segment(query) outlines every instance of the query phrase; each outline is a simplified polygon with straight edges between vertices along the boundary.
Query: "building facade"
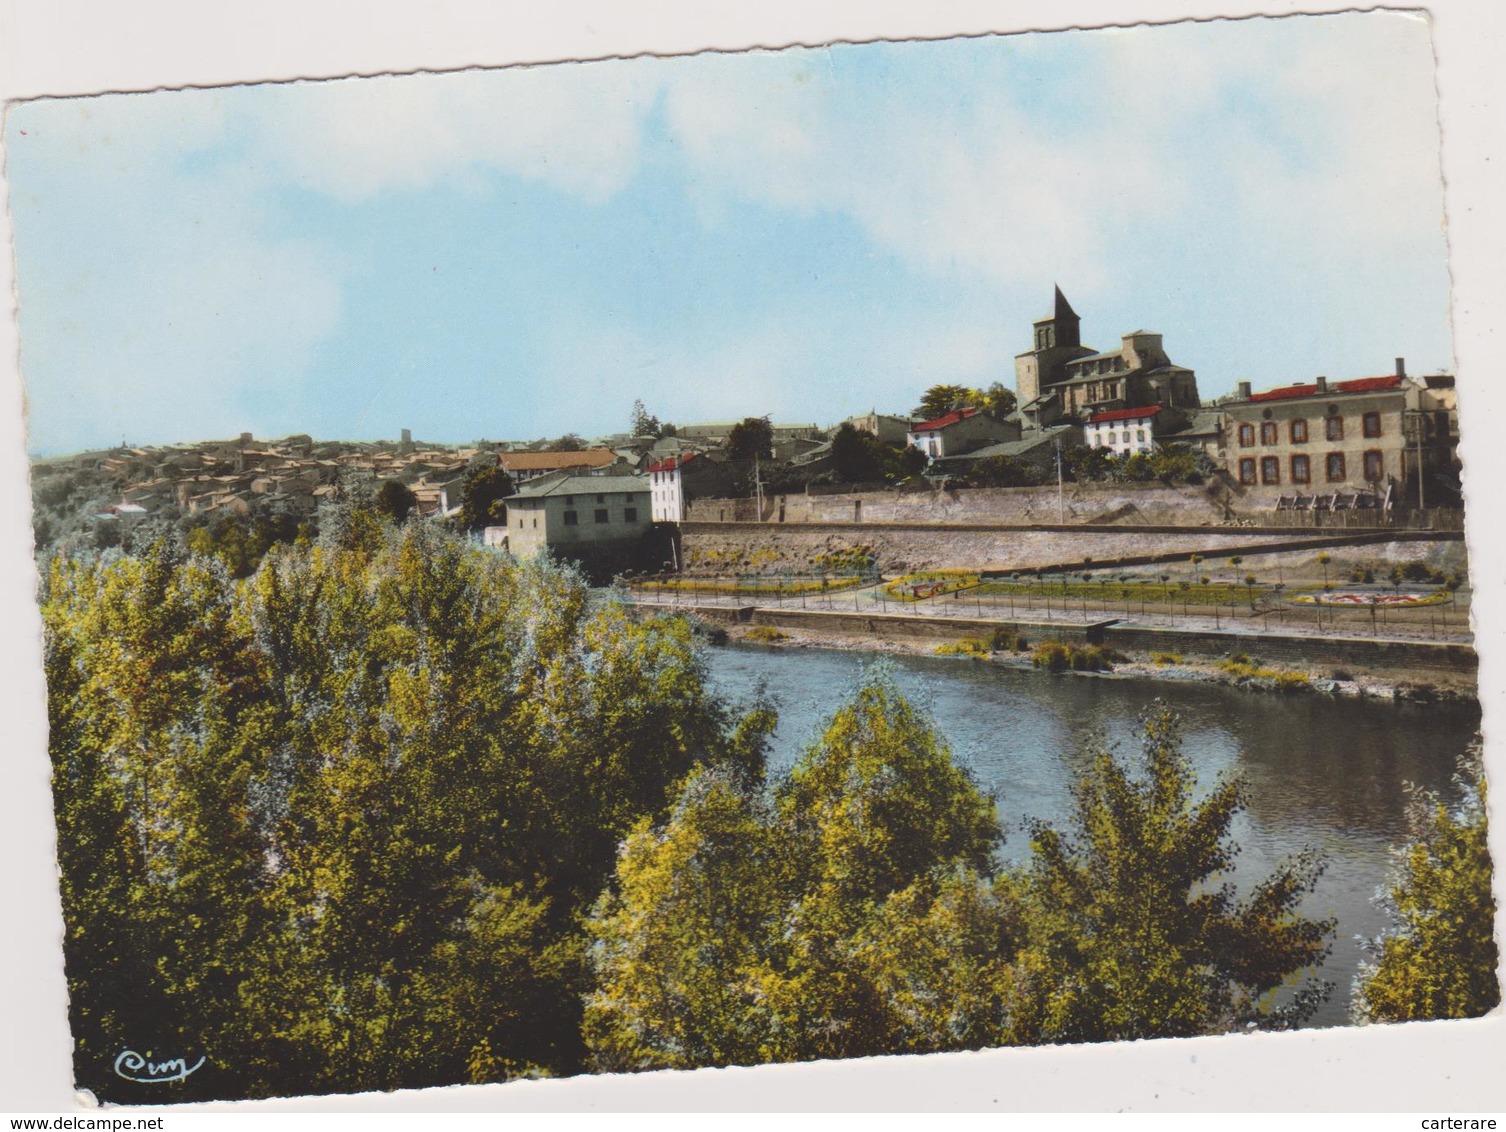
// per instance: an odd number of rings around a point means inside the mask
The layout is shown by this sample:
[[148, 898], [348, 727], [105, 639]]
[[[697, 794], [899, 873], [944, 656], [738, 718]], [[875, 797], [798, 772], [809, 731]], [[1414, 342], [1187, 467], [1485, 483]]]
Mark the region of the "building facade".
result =
[[1032, 326], [1033, 349], [1016, 356], [1016, 379], [1019, 410], [1026, 423], [1042, 428], [1064, 418], [1086, 423], [1095, 414], [1121, 409], [1158, 405], [1193, 414], [1201, 405], [1194, 371], [1172, 363], [1163, 348], [1161, 335], [1141, 329], [1122, 336], [1119, 350], [1100, 353], [1081, 343], [1080, 319], [1057, 287], [1053, 315], [1036, 321]]
[[508, 548], [518, 557], [527, 557], [545, 549], [573, 549], [638, 539], [651, 523], [650, 480], [644, 476], [586, 476], [563, 476], [527, 487], [506, 499]]
[[1416, 501], [1417, 479], [1453, 467], [1458, 424], [1443, 398], [1435, 396], [1426, 384], [1406, 377], [1403, 359], [1398, 359], [1395, 374], [1335, 382], [1319, 377], [1313, 382], [1252, 393], [1249, 382], [1241, 382], [1235, 399], [1225, 403], [1228, 472], [1242, 487], [1316, 494], [1394, 487]]
[[907, 435], [908, 443], [922, 452], [931, 460], [962, 455], [987, 445], [1020, 439], [1021, 427], [1017, 422], [998, 419], [972, 406], [953, 410], [937, 418], [915, 424]]

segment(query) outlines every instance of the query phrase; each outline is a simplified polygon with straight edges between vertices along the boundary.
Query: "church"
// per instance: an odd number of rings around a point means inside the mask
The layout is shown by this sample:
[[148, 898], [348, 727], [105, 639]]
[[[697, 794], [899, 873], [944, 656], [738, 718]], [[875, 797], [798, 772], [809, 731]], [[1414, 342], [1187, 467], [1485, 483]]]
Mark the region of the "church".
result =
[[1057, 286], [1054, 313], [1033, 323], [1033, 349], [1016, 356], [1018, 411], [1026, 428], [1044, 428], [1059, 423], [1088, 424], [1098, 413], [1161, 406], [1167, 418], [1187, 419], [1201, 407], [1194, 371], [1171, 363], [1162, 346], [1162, 335], [1141, 330], [1122, 335], [1120, 349], [1101, 353], [1081, 344], [1080, 319]]

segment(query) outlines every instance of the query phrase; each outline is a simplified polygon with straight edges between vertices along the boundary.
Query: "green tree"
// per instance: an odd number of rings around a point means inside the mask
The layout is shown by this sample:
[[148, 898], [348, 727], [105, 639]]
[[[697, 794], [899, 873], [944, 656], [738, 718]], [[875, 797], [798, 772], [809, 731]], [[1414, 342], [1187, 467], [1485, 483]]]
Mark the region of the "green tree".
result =
[[374, 502], [377, 510], [397, 523], [403, 522], [418, 503], [412, 489], [397, 479], [388, 479], [383, 482], [376, 492]]
[[974, 487], [1010, 487], [1035, 485], [1042, 482], [1043, 476], [1036, 467], [1007, 456], [996, 456], [973, 461], [967, 468], [962, 477], [964, 484]]
[[548, 451], [558, 452], [581, 451], [586, 447], [585, 442], [579, 435], [572, 432], [564, 435], [550, 442], [547, 446]]
[[1024, 908], [1027, 938], [1016, 968], [1022, 989], [1005, 1033], [1015, 1043], [1107, 1041], [1214, 1033], [1253, 1023], [1265, 1027], [1287, 1027], [1316, 1008], [1329, 988], [1309, 979], [1284, 1006], [1273, 1003], [1276, 992], [1325, 957], [1334, 923], [1300, 917], [1295, 910], [1320, 873], [1316, 860], [1306, 855], [1281, 865], [1240, 902], [1224, 878], [1238, 849], [1229, 838], [1230, 824], [1242, 805], [1240, 784], [1225, 778], [1197, 801], [1195, 776], [1181, 749], [1181, 720], [1160, 703], [1143, 715], [1143, 774], [1138, 778], [1110, 749], [1097, 749], [1073, 790], [1072, 838], [1039, 823], [1032, 836], [1033, 859], [1025, 875], [1010, 879]]
[[514, 484], [507, 472], [499, 464], [474, 468], [466, 478], [461, 491], [461, 506], [459, 520], [463, 529], [479, 530], [486, 526], [505, 522], [506, 514], [505, 499], [514, 493]]
[[619, 843], [643, 817], [662, 818], [686, 775], [700, 763], [754, 782], [772, 717], [766, 708], [739, 715], [710, 697], [690, 626], [679, 618], [639, 623], [612, 602], [595, 599], [574, 571], [487, 554], [429, 523], [395, 528], [362, 507], [331, 516], [318, 542], [277, 546], [250, 579], [237, 582], [217, 557], [189, 554], [168, 542], [108, 563], [56, 558], [42, 592], [48, 661], [71, 996], [78, 1028], [77, 1079], [110, 1099], [145, 1099], [109, 1070], [121, 1046], [210, 1054], [211, 1064], [175, 1088], [178, 1099], [404, 1087], [579, 1068], [585, 966], [582, 916], [610, 876]]
[[972, 390], [965, 386], [954, 384], [936, 384], [925, 390], [918, 405], [914, 411], [916, 415], [928, 420], [934, 419], [956, 408], [962, 407], [971, 403]]
[[884, 462], [880, 450], [883, 446], [870, 434], [856, 428], [845, 421], [837, 430], [831, 441], [831, 455], [832, 465], [841, 483], [859, 483], [879, 479], [883, 473]]
[[598, 1068], [619, 1070], [805, 1059], [956, 1048], [989, 1040], [1007, 989], [1012, 921], [985, 881], [1000, 834], [991, 803], [952, 762], [944, 745], [883, 674], [870, 677], [769, 799], [749, 780], [705, 773], [691, 778], [669, 822], [661, 827], [641, 822], [619, 860], [616, 885], [601, 899], [591, 923], [598, 988], [587, 1005], [585, 1034]]
[[1434, 793], [1417, 791], [1409, 815], [1414, 837], [1399, 850], [1397, 865], [1384, 905], [1392, 916], [1393, 928], [1373, 942], [1374, 962], [1361, 968], [1353, 1006], [1356, 1022], [1382, 1022], [1479, 1017], [1500, 1004], [1501, 994], [1496, 970], [1499, 956], [1493, 933], [1495, 905], [1492, 893], [1485, 783], [1477, 740], [1468, 755], [1460, 779], [1465, 801], [1451, 813]]
[[768, 417], [748, 417], [732, 427], [726, 441], [726, 448], [730, 462], [738, 464], [752, 464], [755, 459], [766, 460], [772, 456], [772, 426]]
[[633, 436], [651, 436], [657, 439], [665, 435], [663, 426], [657, 417], [649, 413], [641, 399], [635, 399], [632, 406], [630, 422], [630, 430]]

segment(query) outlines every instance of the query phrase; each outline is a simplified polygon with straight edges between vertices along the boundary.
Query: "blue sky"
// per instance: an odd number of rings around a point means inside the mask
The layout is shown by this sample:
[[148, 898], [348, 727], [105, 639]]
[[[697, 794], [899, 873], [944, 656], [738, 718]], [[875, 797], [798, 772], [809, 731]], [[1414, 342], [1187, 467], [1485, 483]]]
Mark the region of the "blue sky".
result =
[[829, 423], [870, 408], [906, 412], [931, 383], [1013, 384], [1013, 363], [1059, 282], [1083, 319], [1084, 341], [1103, 350], [1131, 329], [1159, 330], [1173, 360], [1196, 369], [1205, 398], [1234, 387], [1388, 372], [1399, 355], [1418, 373], [1452, 368], [1432, 55], [1426, 22], [1410, 15], [1375, 13], [689, 57], [40, 101], [12, 106], [5, 122], [31, 449], [35, 454], [227, 436], [395, 437], [401, 428], [441, 443], [621, 431], [638, 397], [662, 418], [681, 422], [758, 415]]

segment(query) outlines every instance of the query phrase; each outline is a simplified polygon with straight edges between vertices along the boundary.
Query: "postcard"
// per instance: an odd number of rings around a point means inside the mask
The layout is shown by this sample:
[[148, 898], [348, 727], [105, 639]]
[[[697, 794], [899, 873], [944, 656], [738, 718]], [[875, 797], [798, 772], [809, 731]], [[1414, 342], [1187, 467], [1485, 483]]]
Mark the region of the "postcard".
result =
[[1018, 1077], [1031, 1058], [1210, 1057], [1228, 1075], [1316, 1040], [1337, 1051], [1377, 1048], [1429, 1021], [1435, 1042], [1467, 1041], [1501, 1002], [1486, 794], [1492, 512], [1475, 465], [1489, 366], [1458, 344], [1433, 22], [1422, 11], [1375, 11], [814, 43], [288, 81], [208, 83], [12, 100], [4, 122], [32, 539], [25, 609], [38, 638], [16, 681], [46, 731], [19, 753], [49, 779], [70, 1079], [82, 1103], [162, 1106], [382, 1093], [558, 1106], [646, 1072], [726, 1088], [724, 1104], [815, 1062], [944, 1079], [973, 1054]]

